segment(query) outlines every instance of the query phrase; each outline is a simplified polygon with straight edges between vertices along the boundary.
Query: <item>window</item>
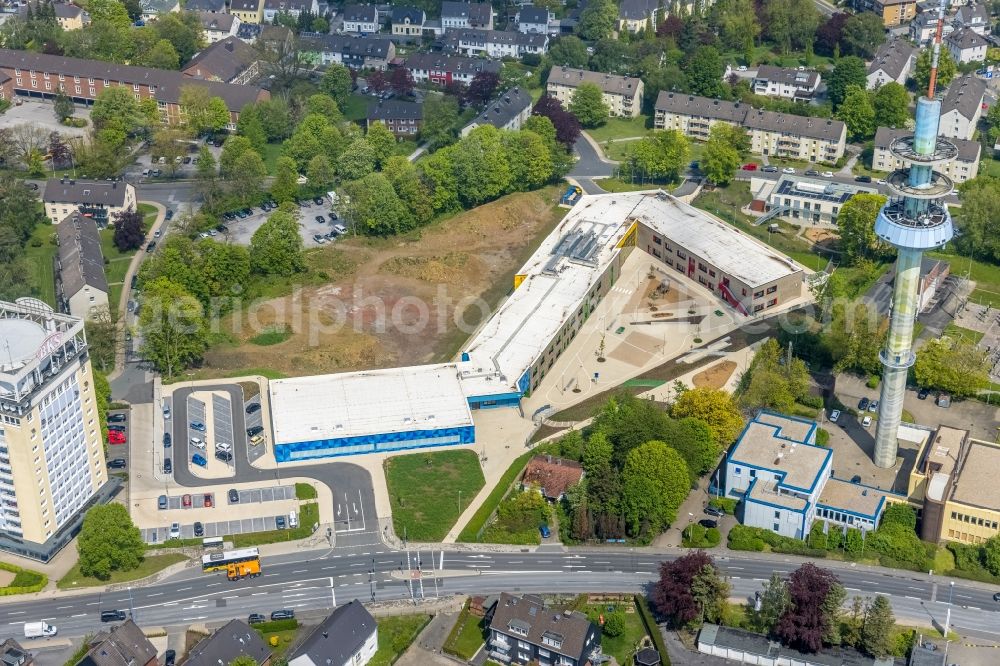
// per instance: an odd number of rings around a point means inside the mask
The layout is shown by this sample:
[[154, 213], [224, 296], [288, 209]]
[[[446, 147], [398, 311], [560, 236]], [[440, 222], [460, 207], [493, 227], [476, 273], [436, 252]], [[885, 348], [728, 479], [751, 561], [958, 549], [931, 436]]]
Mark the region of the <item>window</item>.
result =
[[708, 272], [710, 277], [716, 277], [716, 273], [715, 270], [710, 269]]
[[683, 252], [681, 250], [677, 250], [676, 254], [677, 254], [678, 259], [686, 259], [687, 255]]
[[764, 296], [764, 292], [765, 291], [762, 290], [754, 292], [753, 298], [756, 299], [761, 298]]
[[781, 518], [781, 512], [776, 510], [774, 513], [774, 517], [776, 520]]
[[659, 236], [654, 236], [653, 239], [654, 244], [658, 245], [662, 245], [662, 240]]
[[699, 261], [698, 266], [698, 270], [703, 273], [707, 272], [707, 267]]
[[741, 475], [742, 471], [741, 468], [737, 467], [735, 467], [734, 470], [734, 474], [737, 475]]
[[780, 531], [780, 524], [778, 523], [774, 523], [773, 526], [773, 531], [777, 532]]
[[772, 307], [777, 304], [777, 299], [775, 298], [776, 299], [771, 299], [767, 302], [767, 306], [768, 308]]
[[75, 94], [79, 95], [80, 93], [81, 95], [81, 87], [78, 85], [77, 85], [73, 88], [75, 88]]
[[759, 304], [754, 306], [753, 311], [755, 313], [759, 312], [764, 309], [764, 305], [763, 304]]

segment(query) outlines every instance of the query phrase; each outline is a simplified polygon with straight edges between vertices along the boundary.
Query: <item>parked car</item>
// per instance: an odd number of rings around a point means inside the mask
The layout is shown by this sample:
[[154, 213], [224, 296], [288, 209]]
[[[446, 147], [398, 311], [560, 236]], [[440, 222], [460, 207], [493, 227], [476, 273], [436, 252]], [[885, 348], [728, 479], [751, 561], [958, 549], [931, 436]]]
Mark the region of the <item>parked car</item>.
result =
[[921, 388], [918, 392], [917, 397], [920, 400], [925, 400], [928, 396], [930, 392], [929, 389], [925, 388]]
[[873, 413], [877, 412], [879, 401], [877, 400], [872, 400], [869, 404], [868, 410]]
[[841, 410], [835, 409], [830, 412], [829, 417], [829, 421], [833, 423], [837, 423], [841, 415]]
[[180, 538], [180, 527], [179, 523], [175, 522], [171, 524], [169, 532], [169, 538]]
[[155, 241], [151, 241], [147, 244], [146, 248], [146, 252], [151, 254], [154, 250], [156, 246], [156, 242]]
[[266, 617], [262, 614], [258, 613], [251, 613], [248, 618], [248, 624], [252, 625], [262, 623], [266, 621]]
[[323, 215], [318, 215], [314, 217], [316, 221], [321, 224], [325, 224], [326, 220]]
[[278, 515], [275, 520], [276, 528], [279, 529], [286, 529], [286, 518], [282, 515]]
[[163, 445], [165, 449], [171, 447], [172, 438], [170, 432], [165, 432], [163, 436]]
[[134, 290], [137, 286], [138, 282], [138, 277], [137, 275], [133, 275], [130, 282], [130, 288]]
[[228, 500], [230, 504], [234, 504], [239, 503], [240, 499], [238, 491], [235, 489], [230, 489], [228, 492]]
[[174, 210], [172, 209], [167, 209], [167, 210], [165, 214], [165, 219], [168, 221], [173, 219], [174, 215]]
[[163, 464], [163, 472], [167, 474], [172, 474], [172, 462], [171, 458], [165, 458]]
[[192, 498], [190, 494], [184, 494], [182, 497], [182, 508], [190, 508], [192, 505]]
[[865, 175], [859, 175], [854, 178], [855, 182], [866, 183], [871, 183], [873, 179], [869, 176]]
[[725, 512], [720, 509], [712, 506], [708, 506], [704, 509], [704, 513], [711, 516], [720, 517], [724, 516]]
[[763, 167], [762, 171], [768, 173], [775, 173], [779, 171], [778, 167], [770, 165]]
[[163, 411], [163, 418], [166, 419], [170, 419], [171, 417], [171, 411], [169, 406], [164, 406]]
[[232, 451], [232, 445], [227, 442], [222, 441], [218, 441], [215, 446], [216, 451]]
[[862, 426], [865, 428], [869, 428], [872, 424], [872, 418], [869, 414], [863, 418], [862, 422]]
[[117, 424], [109, 424], [107, 427], [110, 432], [118, 432], [125, 433], [127, 428], [125, 425]]
[[215, 229], [220, 233], [224, 233], [228, 231], [228, 227], [227, 226], [223, 224], [218, 224]]
[[867, 397], [862, 397], [858, 403], [858, 411], [866, 411], [870, 402]]
[[109, 431], [108, 436], [108, 443], [114, 445], [121, 445], [127, 443], [127, 439], [124, 433], [117, 431]]
[[539, 531], [542, 538], [549, 538], [551, 535], [551, 530], [547, 524], [541, 524], [539, 527]]
[[198, 449], [204, 450], [206, 447], [205, 441], [198, 437], [190, 437], [190, 444]]
[[821, 173], [822, 176], [826, 178], [831, 178], [834, 176], [833, 172], [829, 171], [825, 171]]
[[109, 415], [107, 419], [108, 423], [123, 423], [127, 421], [127, 413], [123, 412], [117, 412]]
[[107, 466], [112, 469], [125, 469], [127, 466], [127, 461], [123, 458], [115, 458], [108, 461]]
[[247, 414], [251, 414], [260, 411], [261, 407], [260, 403], [255, 402], [247, 406], [245, 410]]
[[112, 610], [101, 610], [101, 622], [107, 622], [123, 621], [126, 619], [126, 615], [125, 611], [118, 609]]
[[191, 429], [201, 432], [205, 432], [206, 428], [205, 424], [199, 421], [192, 421], [190, 424]]
[[204, 493], [204, 508], [212, 508], [213, 504], [213, 495], [210, 493]]
[[283, 609], [274, 611], [270, 615], [270, 619], [273, 620], [293, 619], [295, 617], [294, 610], [290, 609]]
[[322, 235], [318, 234], [314, 234], [312, 238], [316, 242], [320, 244], [325, 243], [325, 239]]
[[251, 427], [247, 429], [247, 436], [250, 437], [262, 433], [264, 429], [262, 425], [257, 425]]
[[189, 156], [185, 156], [183, 159], [183, 164], [189, 164], [192, 162], [192, 158]]
[[259, 434], [254, 436], [255, 437], [250, 438], [249, 443], [253, 446], [257, 446], [262, 444], [265, 440], [263, 435]]
[[324, 201], [323, 197], [316, 196], [313, 200], [313, 202], [317, 205], [323, 205]]
[[232, 461], [233, 457], [232, 453], [230, 451], [222, 450], [218, 450], [214, 453], [217, 460], [228, 463]]
[[163, 510], [168, 509], [168, 497], [165, 495], [160, 495], [158, 498], [158, 509]]
[[193, 528], [195, 537], [204, 537], [204, 528], [202, 522], [195, 522]]
[[172, 649], [165, 650], [164, 657], [165, 659], [164, 666], [174, 666], [176, 659], [176, 651]]
[[201, 454], [197, 453], [192, 455], [192, 463], [199, 466], [203, 468], [207, 466], [207, 459]]
[[749, 171], [755, 171], [759, 168], [757, 163], [747, 163], [742, 166], [742, 170]]
[[809, 176], [818, 176], [820, 175], [819, 171], [813, 169], [809, 169], [804, 172], [804, 175]]
[[795, 173], [795, 169], [790, 167], [786, 167], [780, 170], [784, 174], [793, 174]]
[[712, 529], [718, 527], [717, 521], [709, 519], [701, 519], [698, 524], [703, 527], [707, 529]]

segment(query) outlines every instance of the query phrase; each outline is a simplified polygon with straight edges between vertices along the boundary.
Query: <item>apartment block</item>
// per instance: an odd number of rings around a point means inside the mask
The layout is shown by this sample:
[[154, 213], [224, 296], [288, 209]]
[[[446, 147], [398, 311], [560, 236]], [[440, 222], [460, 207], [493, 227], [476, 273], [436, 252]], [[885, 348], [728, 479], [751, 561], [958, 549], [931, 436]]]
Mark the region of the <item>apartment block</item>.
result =
[[784, 98], [800, 102], [808, 102], [813, 98], [820, 84], [820, 74], [813, 70], [786, 68], [767, 65], [761, 65], [752, 79], [752, 89], [755, 95]]
[[547, 84], [547, 94], [557, 99], [568, 108], [575, 90], [583, 83], [592, 83], [602, 91], [602, 99], [609, 109], [609, 115], [615, 117], [636, 117], [640, 114], [644, 85], [641, 79], [563, 67], [553, 67], [550, 72]]
[[916, 0], [856, 0], [854, 4], [857, 11], [871, 11], [882, 18], [884, 26], [888, 28], [905, 24], [913, 19], [916, 15], [917, 4]]
[[468, 56], [484, 56], [497, 59], [505, 57], [519, 58], [527, 54], [542, 54], [547, 52], [549, 40], [546, 34], [530, 34], [492, 30], [470, 29], [461, 29], [448, 32], [445, 38], [445, 45], [449, 50]]
[[938, 132], [940, 136], [955, 139], [964, 139], [971, 140], [974, 136], [980, 119], [983, 115], [987, 90], [986, 81], [973, 75], [967, 75], [954, 79], [949, 85], [941, 105], [941, 115]]
[[495, 605], [489, 624], [488, 648], [490, 656], [504, 663], [526, 664], [530, 663], [547, 664], [551, 666], [584, 666], [597, 662], [597, 655], [601, 654], [600, 629], [583, 614], [577, 611], [558, 611], [546, 608], [544, 601], [541, 597], [534, 595], [516, 596], [503, 592]]
[[476, 75], [484, 72], [493, 73], [499, 75], [501, 68], [501, 62], [480, 58], [472, 58], [460, 56], [450, 56], [434, 53], [417, 53], [408, 57], [405, 62], [404, 67], [409, 70], [415, 82], [420, 83], [430, 83], [443, 86], [456, 82], [468, 85]]

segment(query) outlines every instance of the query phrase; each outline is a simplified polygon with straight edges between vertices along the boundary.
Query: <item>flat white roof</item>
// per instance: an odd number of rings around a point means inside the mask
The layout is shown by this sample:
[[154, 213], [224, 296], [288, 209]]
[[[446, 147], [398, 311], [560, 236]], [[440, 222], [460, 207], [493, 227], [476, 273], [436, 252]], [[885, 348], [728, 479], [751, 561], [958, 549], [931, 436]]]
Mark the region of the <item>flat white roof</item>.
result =
[[468, 404], [458, 379], [458, 367], [454, 364], [429, 365], [303, 377], [270, 381], [269, 388], [275, 444], [288, 444], [298, 442], [400, 432], [469, 426], [473, 424]]

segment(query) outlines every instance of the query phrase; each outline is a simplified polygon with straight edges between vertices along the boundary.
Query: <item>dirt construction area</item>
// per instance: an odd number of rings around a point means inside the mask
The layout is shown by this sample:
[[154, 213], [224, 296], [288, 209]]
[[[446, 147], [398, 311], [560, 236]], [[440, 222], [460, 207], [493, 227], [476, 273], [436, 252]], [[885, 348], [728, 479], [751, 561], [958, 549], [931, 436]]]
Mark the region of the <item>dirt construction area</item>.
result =
[[[553, 187], [534, 192], [514, 194], [400, 237], [384, 239], [345, 237], [333, 246], [321, 247], [308, 252], [338, 254], [328, 262], [343, 267], [329, 283], [300, 288], [288, 295], [258, 302], [220, 320], [220, 337], [231, 340], [208, 349], [199, 378], [231, 374], [233, 370], [251, 368], [289, 376], [445, 361], [454, 356], [466, 338], [512, 288], [513, 275], [567, 211], [557, 208], [558, 191]], [[274, 331], [282, 331], [275, 341]]]

